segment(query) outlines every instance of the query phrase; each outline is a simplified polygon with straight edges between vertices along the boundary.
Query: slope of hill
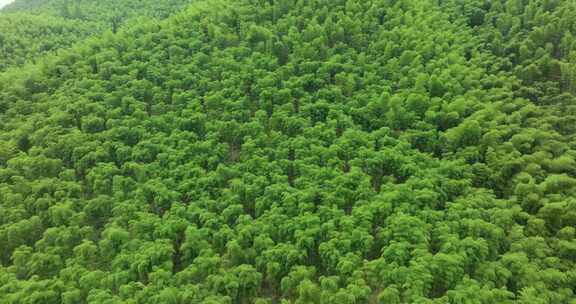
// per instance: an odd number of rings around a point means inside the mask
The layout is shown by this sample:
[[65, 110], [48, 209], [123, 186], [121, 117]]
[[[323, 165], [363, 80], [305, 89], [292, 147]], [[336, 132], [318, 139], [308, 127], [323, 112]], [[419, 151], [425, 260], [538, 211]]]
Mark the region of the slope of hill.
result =
[[19, 0], [10, 4], [0, 11], [0, 72], [10, 67], [19, 67], [28, 62], [33, 63], [41, 60], [45, 55], [57, 54], [58, 50], [65, 49], [90, 37], [97, 34], [102, 34], [107, 31], [117, 32], [121, 26], [127, 23], [138, 23], [147, 18], [163, 19], [190, 3], [190, 0], [173, 0], [167, 1], [145, 0], [116, 1], [112, 0], [97, 1], [63, 0], [46, 0], [42, 1], [28, 0]]
[[28, 62], [33, 63], [40, 60], [44, 54], [56, 52], [59, 49], [68, 47], [80, 40], [96, 33], [99, 31], [90, 24], [72, 20], [66, 20], [61, 18], [55, 17], [20, 14], [13, 14], [9, 15], [0, 15], [0, 52], [0, 72], [10, 67], [18, 67], [23, 65]]
[[[568, 1], [305, 0], [203, 0], [162, 21], [148, 20], [89, 40], [33, 65], [0, 73], [0, 302], [20, 303], [574, 303], [576, 280], [576, 143], [573, 139], [576, 109], [571, 64], [576, 48], [570, 37], [575, 33]], [[553, 41], [565, 41], [558, 55]], [[537, 45], [528, 54], [521, 44]], [[538, 77], [527, 76], [534, 65]]]

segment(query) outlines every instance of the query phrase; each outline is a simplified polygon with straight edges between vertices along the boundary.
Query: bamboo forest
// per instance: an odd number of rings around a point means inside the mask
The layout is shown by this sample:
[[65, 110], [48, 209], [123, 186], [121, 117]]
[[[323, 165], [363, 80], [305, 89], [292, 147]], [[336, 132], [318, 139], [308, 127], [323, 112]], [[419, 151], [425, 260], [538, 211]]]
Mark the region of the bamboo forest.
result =
[[576, 0], [16, 0], [0, 9], [0, 304], [8, 304], [472, 304], [576, 304]]

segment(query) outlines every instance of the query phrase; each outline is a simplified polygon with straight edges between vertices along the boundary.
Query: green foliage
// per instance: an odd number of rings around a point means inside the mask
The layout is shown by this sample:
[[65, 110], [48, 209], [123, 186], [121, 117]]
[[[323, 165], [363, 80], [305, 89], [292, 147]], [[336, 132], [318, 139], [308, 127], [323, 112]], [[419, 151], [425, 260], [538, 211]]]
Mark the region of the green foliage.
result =
[[574, 303], [576, 275], [576, 172], [575, 19], [573, 1], [512, 0], [480, 1], [385, 0], [309, 1], [273, 0], [133, 1], [17, 0], [0, 13], [0, 275], [0, 303], [299, 303], [303, 304], [362, 303]]
[[34, 63], [44, 56], [51, 54], [58, 54], [59, 50], [68, 48], [79, 42], [107, 31], [117, 32], [122, 25], [136, 23], [141, 18], [149, 17], [158, 18], [165, 18], [189, 4], [189, 0], [147, 1], [132, 0], [119, 2], [108, 0], [103, 1], [55, 0], [40, 1], [34, 0], [17, 0], [0, 11], [0, 72], [12, 67], [18, 67], [28, 63]]

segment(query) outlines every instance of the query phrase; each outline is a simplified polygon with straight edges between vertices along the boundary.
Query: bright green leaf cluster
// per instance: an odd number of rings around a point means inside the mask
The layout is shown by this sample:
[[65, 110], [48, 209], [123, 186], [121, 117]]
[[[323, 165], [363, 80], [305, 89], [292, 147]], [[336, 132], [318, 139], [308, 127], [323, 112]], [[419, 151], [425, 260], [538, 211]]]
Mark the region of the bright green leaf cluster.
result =
[[[170, 0], [166, 14], [159, 14], [158, 1], [126, 1], [124, 7], [130, 15], [168, 17], [164, 20], [141, 18], [116, 32], [107, 0], [99, 13], [94, 2], [17, 0], [0, 18], [0, 23], [31, 19], [48, 26], [39, 44], [56, 37], [66, 42], [35, 64], [24, 64], [34, 46], [15, 47], [13, 68], [0, 74], [0, 303], [206, 303], [255, 304], [464, 303], [574, 304], [576, 279], [576, 106], [574, 69], [576, 10], [572, 1], [552, 0], [304, 0], [201, 0], [182, 9]], [[82, 12], [85, 19], [60, 15], [64, 3]], [[49, 28], [77, 28], [81, 34], [68, 37]], [[111, 28], [80, 29], [91, 21]], [[31, 16], [60, 16], [41, 20]]]

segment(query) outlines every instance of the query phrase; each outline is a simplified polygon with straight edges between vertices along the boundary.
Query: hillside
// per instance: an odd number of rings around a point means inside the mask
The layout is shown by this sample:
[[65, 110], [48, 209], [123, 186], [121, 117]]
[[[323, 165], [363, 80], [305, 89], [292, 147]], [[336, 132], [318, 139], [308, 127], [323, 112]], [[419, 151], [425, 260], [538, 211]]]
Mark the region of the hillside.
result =
[[34, 63], [41, 60], [46, 55], [57, 54], [59, 50], [68, 48], [92, 36], [102, 34], [109, 31], [116, 32], [123, 26], [138, 23], [142, 19], [163, 19], [189, 4], [191, 0], [124, 0], [120, 1], [112, 0], [89, 1], [83, 0], [18, 0], [0, 10], [0, 72], [12, 67], [20, 67], [27, 63]]
[[[300, 0], [200, 0], [153, 18], [139, 18], [117, 30], [81, 26], [95, 22], [105, 27], [113, 10], [98, 12], [94, 1], [73, 2], [90, 17], [83, 21], [57, 14], [61, 2], [16, 1], [0, 17], [0, 22], [25, 22], [26, 18], [58, 28], [71, 28], [80, 34], [59, 30], [37, 34], [47, 41], [62, 40], [57, 51], [31, 64], [29, 44], [15, 44], [10, 70], [0, 73], [0, 303], [271, 303], [320, 304], [345, 303], [471, 303], [576, 304], [576, 97], [576, 12], [574, 1], [548, 0]], [[125, 1], [127, 13], [142, 16], [163, 11], [147, 1]], [[140, 3], [141, 14], [129, 3]], [[12, 42], [24, 36], [15, 32]]]

